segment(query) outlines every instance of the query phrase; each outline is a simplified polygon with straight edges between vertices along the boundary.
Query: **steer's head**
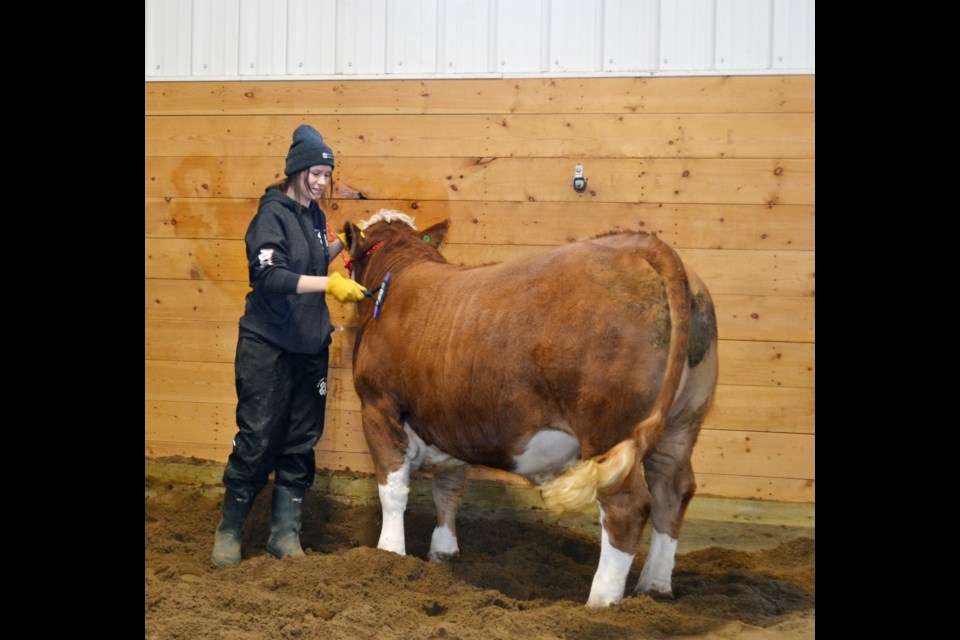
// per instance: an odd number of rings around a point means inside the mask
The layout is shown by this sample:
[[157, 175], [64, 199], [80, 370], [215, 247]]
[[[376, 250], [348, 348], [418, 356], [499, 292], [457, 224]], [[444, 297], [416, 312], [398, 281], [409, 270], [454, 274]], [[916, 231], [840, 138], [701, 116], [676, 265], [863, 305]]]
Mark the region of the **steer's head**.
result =
[[411, 216], [396, 210], [381, 209], [370, 218], [357, 224], [347, 221], [344, 226], [348, 267], [354, 279], [367, 287], [377, 286], [387, 271], [397, 271], [410, 264], [423, 261], [447, 262], [440, 252], [446, 237], [450, 223], [449, 219], [431, 226], [424, 230], [418, 230]]

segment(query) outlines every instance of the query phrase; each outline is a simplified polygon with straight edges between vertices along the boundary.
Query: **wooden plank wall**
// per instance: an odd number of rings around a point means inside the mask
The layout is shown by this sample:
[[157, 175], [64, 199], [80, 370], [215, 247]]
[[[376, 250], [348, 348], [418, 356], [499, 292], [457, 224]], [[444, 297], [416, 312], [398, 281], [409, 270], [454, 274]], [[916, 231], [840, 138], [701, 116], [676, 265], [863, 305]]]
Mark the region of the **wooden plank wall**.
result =
[[[507, 259], [613, 229], [652, 230], [674, 246], [711, 289], [718, 311], [720, 378], [715, 403], [697, 445], [694, 461], [700, 495], [814, 502], [815, 281], [814, 76], [735, 77], [227, 82], [145, 83], [145, 455], [185, 455], [225, 462], [235, 433], [233, 367], [237, 328], [247, 289], [243, 236], [265, 186], [280, 177], [293, 128], [306, 121], [321, 131], [337, 155], [337, 197], [328, 213], [333, 227], [366, 218], [383, 206], [408, 211], [422, 228], [449, 217], [453, 223], [445, 253], [450, 261], [471, 264]], [[359, 403], [351, 382], [352, 309], [331, 302], [336, 332], [332, 348], [327, 426], [317, 448], [319, 468], [372, 470], [360, 427]], [[570, 185], [578, 162], [588, 179], [588, 191], [578, 195]], [[513, 476], [476, 469], [471, 477], [517, 481]]]

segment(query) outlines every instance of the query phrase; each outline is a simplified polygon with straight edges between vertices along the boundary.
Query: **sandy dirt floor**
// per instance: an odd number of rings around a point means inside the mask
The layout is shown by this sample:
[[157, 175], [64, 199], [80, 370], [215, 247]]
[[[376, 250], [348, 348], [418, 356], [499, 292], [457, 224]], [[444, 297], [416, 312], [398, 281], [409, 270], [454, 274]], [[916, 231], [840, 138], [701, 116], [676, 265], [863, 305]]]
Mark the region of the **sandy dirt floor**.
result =
[[245, 531], [242, 564], [217, 570], [208, 563], [215, 529], [219, 521], [222, 490], [160, 483], [147, 478], [145, 496], [145, 638], [149, 640], [213, 638], [235, 640], [292, 638], [353, 639], [520, 639], [721, 638], [795, 640], [814, 637], [815, 609], [814, 584], [815, 546], [814, 529], [687, 520], [681, 537], [674, 575], [674, 598], [670, 601], [630, 595], [639, 578], [649, 539], [649, 524], [627, 583], [627, 596], [620, 605], [598, 610], [584, 607], [599, 557], [599, 526], [594, 518], [577, 515], [560, 518], [546, 512], [499, 509], [465, 504], [457, 521], [461, 558], [443, 565], [425, 561], [435, 514], [430, 501], [411, 503], [406, 514], [407, 557], [375, 549], [380, 531], [379, 504], [352, 504], [309, 491], [304, 511], [302, 541], [307, 557], [278, 560], [266, 553], [271, 484], [257, 497]]

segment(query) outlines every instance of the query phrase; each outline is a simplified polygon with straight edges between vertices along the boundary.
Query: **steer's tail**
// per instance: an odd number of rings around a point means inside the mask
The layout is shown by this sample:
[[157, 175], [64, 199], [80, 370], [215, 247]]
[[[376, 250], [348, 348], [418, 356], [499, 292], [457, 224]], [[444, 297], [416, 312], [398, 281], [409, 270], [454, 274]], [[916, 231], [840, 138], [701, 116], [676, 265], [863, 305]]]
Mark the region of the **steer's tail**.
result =
[[561, 476], [542, 485], [541, 492], [545, 504], [549, 509], [574, 510], [592, 501], [598, 496], [615, 493], [635, 470], [639, 461], [644, 459], [659, 441], [666, 417], [673, 403], [680, 385], [685, 362], [687, 358], [690, 323], [689, 285], [685, 269], [678, 255], [667, 245], [652, 235], [642, 233], [640, 248], [645, 258], [662, 278], [666, 290], [671, 328], [668, 354], [662, 386], [649, 416], [634, 427], [629, 438], [622, 441], [603, 454], [581, 461]]

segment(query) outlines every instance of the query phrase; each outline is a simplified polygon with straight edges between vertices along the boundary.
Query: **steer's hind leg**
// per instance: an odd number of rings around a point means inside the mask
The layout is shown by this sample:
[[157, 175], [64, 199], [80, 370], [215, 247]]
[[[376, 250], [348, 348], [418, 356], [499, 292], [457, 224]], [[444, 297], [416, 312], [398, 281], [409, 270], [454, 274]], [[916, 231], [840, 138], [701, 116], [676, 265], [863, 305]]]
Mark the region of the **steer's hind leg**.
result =
[[695, 439], [687, 430], [663, 436], [654, 452], [644, 462], [645, 475], [652, 499], [651, 522], [652, 527], [650, 547], [635, 592], [668, 597], [672, 596], [672, 574], [681, 526], [687, 507], [696, 487], [691, 462], [692, 449]]
[[434, 472], [432, 483], [432, 492], [437, 512], [437, 524], [432, 536], [428, 559], [434, 561], [443, 561], [448, 560], [459, 555], [456, 531], [456, 516], [462, 501], [465, 488], [468, 465], [464, 464], [450, 468], [438, 469]]
[[587, 606], [600, 607], [618, 603], [622, 600], [629, 571], [632, 566], [640, 536], [650, 511], [650, 497], [638, 465], [618, 494], [600, 497], [601, 551], [599, 564], [593, 580]]
[[652, 527], [650, 548], [635, 591], [657, 595], [672, 596], [672, 574], [680, 531], [687, 507], [696, 489], [695, 479], [691, 463], [692, 452], [703, 420], [709, 409], [716, 384], [717, 374], [717, 349], [712, 308], [702, 307], [699, 317], [694, 319], [694, 329], [699, 328], [699, 333], [691, 333], [691, 340], [704, 349], [694, 365], [688, 370], [686, 381], [670, 413], [661, 438], [653, 451], [644, 461], [644, 470], [652, 501], [651, 521]]

